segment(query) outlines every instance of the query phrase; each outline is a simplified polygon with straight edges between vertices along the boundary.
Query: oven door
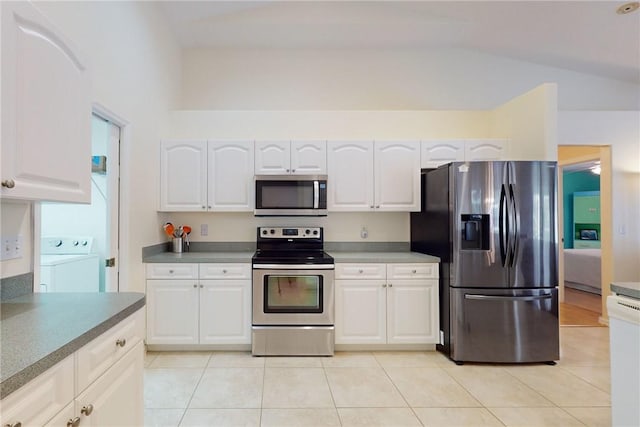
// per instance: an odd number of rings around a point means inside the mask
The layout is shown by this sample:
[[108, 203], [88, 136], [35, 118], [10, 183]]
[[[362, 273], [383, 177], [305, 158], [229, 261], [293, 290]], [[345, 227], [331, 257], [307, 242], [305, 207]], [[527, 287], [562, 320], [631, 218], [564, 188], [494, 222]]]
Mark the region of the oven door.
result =
[[254, 264], [253, 277], [253, 326], [270, 325], [274, 326], [297, 325], [313, 326], [318, 325], [334, 325], [334, 269], [324, 269], [311, 265], [288, 265], [269, 266], [275, 268], [266, 268]]

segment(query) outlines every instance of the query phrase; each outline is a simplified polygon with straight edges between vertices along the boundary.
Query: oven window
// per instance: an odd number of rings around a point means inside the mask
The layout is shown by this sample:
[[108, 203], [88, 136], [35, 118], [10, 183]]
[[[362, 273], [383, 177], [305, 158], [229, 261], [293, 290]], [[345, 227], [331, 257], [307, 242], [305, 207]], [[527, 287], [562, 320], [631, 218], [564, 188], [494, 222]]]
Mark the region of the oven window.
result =
[[322, 298], [322, 276], [294, 275], [266, 275], [264, 285], [265, 289], [264, 296], [264, 313], [323, 313]]

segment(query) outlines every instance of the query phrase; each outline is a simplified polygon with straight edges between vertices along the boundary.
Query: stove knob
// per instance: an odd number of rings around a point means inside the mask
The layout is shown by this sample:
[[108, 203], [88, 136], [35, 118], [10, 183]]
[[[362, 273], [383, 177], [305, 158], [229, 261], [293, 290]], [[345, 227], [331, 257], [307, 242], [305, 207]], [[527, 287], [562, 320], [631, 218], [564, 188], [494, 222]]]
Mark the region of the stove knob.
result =
[[270, 232], [270, 234], [273, 234], [271, 235], [275, 234], [275, 229], [271, 229]]
[[310, 233], [311, 235], [311, 231], [308, 229], [306, 229], [305, 232], [305, 234], [309, 235]]
[[262, 232], [263, 235], [266, 235], [268, 233], [267, 229], [263, 229]]
[[313, 230], [313, 234], [316, 235], [318, 235], [318, 230]]
[[88, 241], [84, 240], [86, 241], [82, 241], [82, 246], [86, 246], [88, 245]]
[[76, 247], [79, 245], [79, 241], [75, 240], [74, 242], [73, 240], [73, 246]]
[[57, 241], [53, 241], [53, 245], [56, 247], [58, 247], [62, 246], [63, 243], [62, 240], [55, 240]]

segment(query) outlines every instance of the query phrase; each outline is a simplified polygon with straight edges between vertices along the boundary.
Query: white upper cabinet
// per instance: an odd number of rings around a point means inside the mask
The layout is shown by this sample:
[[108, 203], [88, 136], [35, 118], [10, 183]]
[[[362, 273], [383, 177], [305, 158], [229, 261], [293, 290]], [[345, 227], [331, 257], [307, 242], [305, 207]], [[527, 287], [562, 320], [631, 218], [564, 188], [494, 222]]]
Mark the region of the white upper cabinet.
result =
[[476, 140], [467, 140], [465, 143], [465, 161], [481, 161], [504, 160], [508, 159], [508, 140], [504, 139], [480, 139]]
[[161, 142], [161, 160], [160, 211], [253, 211], [253, 163], [253, 141], [236, 141], [175, 140]]
[[374, 209], [374, 145], [372, 141], [328, 141], [327, 146], [328, 169], [327, 196], [328, 211], [368, 211]]
[[346, 142], [328, 141], [328, 210], [333, 211], [413, 211], [420, 209], [420, 143], [416, 141], [350, 141]]
[[207, 207], [207, 140], [187, 140], [183, 141], [161, 141], [161, 180], [160, 211], [205, 211]]
[[457, 140], [424, 140], [421, 144], [421, 168], [436, 168], [444, 164], [457, 161], [479, 161], [508, 160], [508, 155], [509, 141], [506, 139], [461, 139]]
[[421, 146], [421, 168], [436, 168], [443, 164], [458, 161], [465, 161], [465, 149], [464, 140], [441, 140], [437, 141], [422, 141]]
[[420, 211], [420, 143], [416, 141], [375, 141], [375, 209], [382, 211]]
[[253, 178], [254, 156], [253, 141], [245, 141], [223, 142], [209, 141], [208, 148], [208, 209], [216, 211], [253, 211], [254, 195], [255, 191]]
[[91, 109], [89, 71], [87, 63], [74, 44], [62, 34], [29, 2], [1, 2], [2, 12], [1, 32], [2, 142], [1, 148], [2, 168], [0, 196], [6, 198], [76, 202], [90, 202], [91, 146]]
[[299, 174], [327, 174], [327, 166], [326, 141], [286, 141], [256, 141], [255, 146], [255, 174], [259, 175], [272, 174], [276, 175]]

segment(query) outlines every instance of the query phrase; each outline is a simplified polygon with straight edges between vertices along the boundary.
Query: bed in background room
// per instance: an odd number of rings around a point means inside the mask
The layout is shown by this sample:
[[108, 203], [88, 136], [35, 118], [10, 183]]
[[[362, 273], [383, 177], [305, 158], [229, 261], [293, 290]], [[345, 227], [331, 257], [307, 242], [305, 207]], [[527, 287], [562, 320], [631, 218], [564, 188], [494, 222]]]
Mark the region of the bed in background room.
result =
[[601, 283], [601, 249], [564, 249], [564, 274], [565, 286], [571, 288], [580, 290], [600, 295], [602, 294]]

